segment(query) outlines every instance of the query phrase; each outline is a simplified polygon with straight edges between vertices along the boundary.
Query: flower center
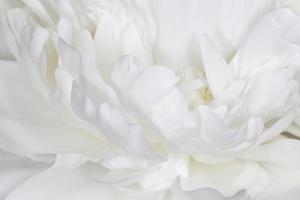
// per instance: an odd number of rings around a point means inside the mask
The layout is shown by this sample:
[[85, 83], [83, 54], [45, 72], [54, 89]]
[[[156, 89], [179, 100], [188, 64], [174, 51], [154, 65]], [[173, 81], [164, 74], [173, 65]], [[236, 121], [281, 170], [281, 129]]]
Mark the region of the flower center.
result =
[[209, 88], [209, 86], [206, 86], [202, 88], [201, 93], [201, 97], [204, 102], [204, 103], [208, 103], [213, 99], [213, 95]]

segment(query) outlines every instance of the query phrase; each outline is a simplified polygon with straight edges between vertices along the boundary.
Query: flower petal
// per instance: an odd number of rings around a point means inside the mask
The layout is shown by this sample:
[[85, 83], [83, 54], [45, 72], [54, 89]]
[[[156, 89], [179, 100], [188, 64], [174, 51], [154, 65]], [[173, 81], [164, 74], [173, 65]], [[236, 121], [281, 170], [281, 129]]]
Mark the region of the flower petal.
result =
[[80, 152], [92, 155], [99, 155], [103, 147], [101, 147], [102, 142], [90, 134], [76, 123], [70, 124], [68, 123], [55, 112], [44, 98], [32, 86], [28, 76], [23, 68], [15, 62], [8, 62], [0, 61], [0, 88], [1, 92], [0, 97], [0, 128], [1, 132], [0, 137], [0, 147], [8, 151], [18, 153], [24, 155], [30, 155], [64, 152]]
[[154, 158], [155, 154], [150, 144], [147, 140], [142, 130], [139, 126], [134, 123], [129, 122], [125, 115], [122, 111], [113, 108], [105, 102], [99, 102], [99, 108], [87, 95], [84, 91], [78, 84], [74, 82], [72, 90], [71, 103], [73, 109], [78, 116], [84, 120], [99, 128], [102, 134], [103, 134], [113, 142], [117, 144], [127, 151], [137, 156], [143, 156], [149, 158]]
[[226, 62], [223, 58], [221, 54], [219, 54], [216, 48], [213, 44], [209, 37], [207, 35], [203, 35], [202, 37], [201, 44], [201, 50], [202, 56], [205, 72], [209, 87], [213, 94], [215, 96], [222, 92], [222, 91], [229, 83], [231, 77], [230, 76], [229, 67]]
[[42, 172], [34, 176], [11, 192], [7, 197], [6, 200], [30, 200], [34, 199], [53, 200], [67, 200], [65, 199], [80, 200], [84, 199], [93, 200], [103, 199], [126, 200], [137, 200], [141, 199], [150, 200], [160, 200], [163, 195], [159, 192], [150, 194], [141, 192], [136, 192], [132, 190], [124, 190], [110, 187], [96, 180], [89, 176], [89, 174], [94, 173], [100, 173], [96, 168], [92, 168], [87, 165], [85, 165], [80, 168], [72, 170], [60, 169], [49, 169]]
[[300, 19], [290, 11], [286, 9], [278, 9], [271, 12], [261, 19], [263, 20], [256, 24], [247, 41], [245, 45], [236, 55], [231, 64], [233, 65], [237, 73], [238, 78], [242, 78], [246, 77], [250, 74], [251, 70], [255, 69], [275, 57], [276, 57], [275, 62], [272, 67], [286, 65], [293, 59], [295, 55], [299, 55], [299, 49], [292, 45], [293, 44], [299, 46], [297, 39], [299, 33]]
[[30, 159], [12, 154], [0, 150], [0, 186], [1, 184], [0, 191], [0, 198], [5, 200], [5, 196], [12, 190], [24, 181], [34, 175], [49, 166], [46, 163], [36, 162]]

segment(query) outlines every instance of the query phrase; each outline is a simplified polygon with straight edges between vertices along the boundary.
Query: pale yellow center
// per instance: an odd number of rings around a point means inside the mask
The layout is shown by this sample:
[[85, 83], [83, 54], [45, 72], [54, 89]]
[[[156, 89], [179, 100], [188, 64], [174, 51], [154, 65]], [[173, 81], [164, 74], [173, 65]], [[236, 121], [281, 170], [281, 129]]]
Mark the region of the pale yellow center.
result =
[[208, 86], [204, 86], [206, 87], [202, 88], [201, 93], [201, 98], [203, 99], [204, 103], [206, 103], [210, 102], [213, 98], [212, 92], [210, 90]]

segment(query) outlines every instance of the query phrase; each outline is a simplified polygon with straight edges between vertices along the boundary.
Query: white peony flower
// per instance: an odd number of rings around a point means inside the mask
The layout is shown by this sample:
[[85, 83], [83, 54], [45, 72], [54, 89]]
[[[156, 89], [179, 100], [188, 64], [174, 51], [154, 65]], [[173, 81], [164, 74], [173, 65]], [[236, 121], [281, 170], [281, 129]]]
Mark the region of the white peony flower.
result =
[[187, 1], [127, 0], [1, 0], [0, 45], [0, 197], [7, 200], [63, 199], [80, 200], [108, 199], [119, 200], [131, 199], [184, 200], [204, 199], [223, 200], [274, 200], [286, 197], [290, 200], [299, 199], [300, 175], [298, 168], [300, 163], [299, 116], [300, 19], [295, 8], [288, 1], [262, 0], [193, 0]]

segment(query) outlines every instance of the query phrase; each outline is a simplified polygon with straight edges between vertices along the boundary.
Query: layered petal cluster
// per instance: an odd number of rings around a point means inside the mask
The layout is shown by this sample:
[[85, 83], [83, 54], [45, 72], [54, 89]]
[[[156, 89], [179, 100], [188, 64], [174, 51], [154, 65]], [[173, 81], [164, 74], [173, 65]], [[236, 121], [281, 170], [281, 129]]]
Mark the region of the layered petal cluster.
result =
[[299, 171], [300, 157], [300, 111], [299, 107], [300, 55], [300, 16], [295, 2], [280, 0], [174, 0], [170, 1], [150, 0], [1, 0], [0, 27], [0, 198], [8, 200], [66, 200], [99, 199], [124, 200], [128, 199], [175, 200], [211, 199], [216, 200], [270, 200], [283, 199], [296, 200], [300, 198], [300, 175]]

